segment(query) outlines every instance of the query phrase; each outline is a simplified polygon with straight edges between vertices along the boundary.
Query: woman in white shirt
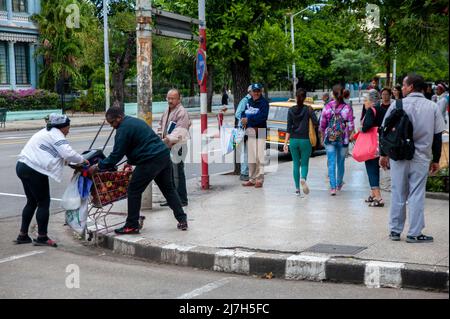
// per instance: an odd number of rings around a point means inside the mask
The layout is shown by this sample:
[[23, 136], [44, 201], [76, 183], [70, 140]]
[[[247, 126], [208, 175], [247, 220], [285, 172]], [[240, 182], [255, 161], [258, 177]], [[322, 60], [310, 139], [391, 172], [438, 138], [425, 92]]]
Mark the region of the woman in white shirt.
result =
[[38, 225], [38, 237], [33, 240], [36, 246], [47, 246], [57, 247], [56, 242], [50, 239], [47, 235], [47, 230], [49, 218], [50, 196], [49, 177], [61, 183], [63, 166], [65, 161], [78, 164], [85, 163], [89, 164], [89, 162], [71, 148], [65, 137], [69, 132], [70, 126], [70, 120], [66, 115], [50, 114], [47, 124], [47, 127], [34, 134], [24, 147], [20, 154], [16, 167], [17, 176], [21, 179], [27, 199], [27, 203], [23, 209], [21, 229], [18, 237], [15, 241], [16, 244], [20, 244], [31, 243], [32, 241], [28, 234], [28, 229], [35, 212]]

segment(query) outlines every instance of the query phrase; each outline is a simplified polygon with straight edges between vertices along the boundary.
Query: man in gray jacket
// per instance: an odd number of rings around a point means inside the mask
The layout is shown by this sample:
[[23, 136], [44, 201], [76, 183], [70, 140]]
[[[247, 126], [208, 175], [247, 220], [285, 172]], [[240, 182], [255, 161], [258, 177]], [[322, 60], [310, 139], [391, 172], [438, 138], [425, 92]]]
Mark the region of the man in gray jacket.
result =
[[[433, 237], [424, 235], [421, 231], [425, 228], [424, 215], [425, 193], [426, 183], [428, 175], [436, 173], [439, 169], [439, 162], [442, 144], [442, 133], [445, 128], [444, 120], [435, 103], [425, 98], [422, 89], [425, 83], [421, 75], [409, 74], [403, 81], [402, 92], [405, 97], [402, 101], [403, 108], [413, 126], [413, 137], [415, 148], [414, 156], [412, 160], [389, 161], [387, 156], [380, 156], [380, 166], [385, 169], [390, 166], [391, 170], [392, 186], [390, 216], [389, 226], [390, 230], [390, 240], [399, 241], [406, 221], [406, 202], [409, 207], [409, 230], [405, 242], [412, 243], [433, 242]], [[385, 120], [397, 106], [393, 101], [385, 116]]]

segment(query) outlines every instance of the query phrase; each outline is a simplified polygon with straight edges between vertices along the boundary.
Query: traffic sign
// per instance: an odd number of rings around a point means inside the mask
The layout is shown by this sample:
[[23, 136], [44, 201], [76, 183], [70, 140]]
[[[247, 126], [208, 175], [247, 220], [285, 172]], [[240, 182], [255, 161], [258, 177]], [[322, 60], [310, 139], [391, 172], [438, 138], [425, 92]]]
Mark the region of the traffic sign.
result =
[[201, 86], [204, 81], [206, 72], [206, 54], [203, 49], [199, 49], [197, 52], [196, 71], [197, 75], [197, 79], [199, 86], [200, 84]]

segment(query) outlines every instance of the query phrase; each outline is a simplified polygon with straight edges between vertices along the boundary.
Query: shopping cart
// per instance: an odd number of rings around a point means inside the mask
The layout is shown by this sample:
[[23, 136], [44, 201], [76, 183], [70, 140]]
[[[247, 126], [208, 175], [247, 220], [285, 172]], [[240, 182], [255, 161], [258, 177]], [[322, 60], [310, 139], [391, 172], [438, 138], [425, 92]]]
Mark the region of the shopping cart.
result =
[[[117, 165], [114, 169], [107, 171], [100, 171], [91, 176], [93, 183], [88, 203], [87, 226], [85, 238], [90, 241], [94, 238], [96, 243], [99, 243], [100, 236], [114, 231], [114, 227], [124, 223], [123, 218], [114, 218], [114, 216], [119, 216], [126, 217], [127, 213], [113, 211], [114, 203], [127, 198], [127, 188], [132, 175], [133, 169], [131, 165], [126, 164], [122, 167], [120, 166], [126, 162], [124, 161]], [[106, 158], [104, 151], [114, 131], [111, 131], [102, 149], [93, 149], [93, 146], [99, 135], [106, 121], [104, 121], [98, 131], [88, 150], [80, 154], [89, 161], [91, 165], [97, 164], [100, 160]], [[81, 172], [86, 177], [86, 169], [77, 165], [70, 165], [77, 172]], [[141, 215], [139, 223], [142, 229], [145, 217]]]

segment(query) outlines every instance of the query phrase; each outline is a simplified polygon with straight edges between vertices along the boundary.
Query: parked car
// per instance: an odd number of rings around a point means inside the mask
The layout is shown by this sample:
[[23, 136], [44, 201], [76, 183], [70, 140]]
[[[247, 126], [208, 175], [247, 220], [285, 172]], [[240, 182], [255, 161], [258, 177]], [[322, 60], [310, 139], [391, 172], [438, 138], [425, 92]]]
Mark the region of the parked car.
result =
[[[297, 104], [294, 99], [289, 99], [288, 101], [278, 102], [273, 102], [269, 103], [269, 113], [267, 123], [267, 131], [266, 148], [269, 148], [274, 145], [277, 147], [280, 152], [283, 152], [283, 148], [285, 140], [287, 124], [287, 120], [288, 112], [289, 108]], [[303, 104], [310, 105], [315, 113], [319, 120], [323, 108], [323, 104], [315, 104], [312, 98], [308, 97]], [[319, 137], [318, 128], [316, 128], [316, 132], [318, 139], [318, 144], [313, 149], [312, 156], [320, 154], [318, 153], [324, 154], [324, 149], [323, 145], [320, 145]]]

